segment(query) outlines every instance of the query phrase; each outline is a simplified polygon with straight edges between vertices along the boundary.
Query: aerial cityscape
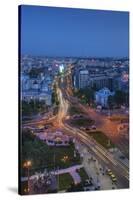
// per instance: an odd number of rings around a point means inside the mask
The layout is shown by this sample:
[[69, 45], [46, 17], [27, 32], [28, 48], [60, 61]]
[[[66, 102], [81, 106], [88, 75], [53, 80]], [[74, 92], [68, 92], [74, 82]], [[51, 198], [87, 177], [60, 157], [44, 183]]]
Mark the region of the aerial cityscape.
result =
[[[36, 6], [20, 6], [21, 21], [20, 56], [19, 60], [20, 68], [20, 173], [19, 191], [21, 195], [40, 194], [70, 192], [105, 190], [111, 190], [129, 188], [129, 66], [128, 43], [128, 13], [124, 12], [103, 11], [60, 8], [55, 8]], [[89, 25], [89, 29], [83, 29], [88, 25], [88, 20], [92, 21]], [[99, 32], [93, 34], [98, 25]], [[104, 34], [104, 36], [100, 36], [96, 39], [97, 35]], [[65, 20], [60, 30], [58, 28]], [[110, 38], [110, 43], [105, 41]], [[90, 13], [93, 18], [89, 18]], [[71, 18], [71, 14], [76, 17]], [[98, 46], [93, 44], [98, 42]], [[104, 27], [108, 24], [109, 28]], [[103, 46], [99, 45], [102, 41]], [[72, 23], [75, 28], [71, 27]], [[101, 19], [105, 19], [105, 23]], [[47, 36], [47, 31], [50, 32]], [[60, 37], [64, 34], [63, 38]]]

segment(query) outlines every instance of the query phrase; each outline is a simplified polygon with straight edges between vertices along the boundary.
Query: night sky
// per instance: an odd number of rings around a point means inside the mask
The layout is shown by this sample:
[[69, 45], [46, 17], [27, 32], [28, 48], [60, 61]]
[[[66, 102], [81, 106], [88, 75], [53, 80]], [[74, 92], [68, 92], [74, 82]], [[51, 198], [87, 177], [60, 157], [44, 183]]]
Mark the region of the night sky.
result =
[[94, 10], [80, 9], [58, 8], [53, 7], [29, 6], [21, 6], [21, 53], [24, 54], [36, 55], [53, 56], [61, 56], [102, 57], [108, 56], [109, 57], [122, 57], [128, 56], [129, 52], [129, 13], [127, 12], [106, 11]]

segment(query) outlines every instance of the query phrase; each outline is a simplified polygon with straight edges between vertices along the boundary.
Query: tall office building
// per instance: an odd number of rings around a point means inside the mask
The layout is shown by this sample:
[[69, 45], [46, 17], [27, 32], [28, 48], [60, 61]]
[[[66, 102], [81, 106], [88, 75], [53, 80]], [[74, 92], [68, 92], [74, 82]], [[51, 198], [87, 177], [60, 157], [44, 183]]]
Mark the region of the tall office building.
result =
[[79, 88], [84, 88], [88, 86], [89, 84], [89, 74], [88, 70], [80, 70], [79, 73]]

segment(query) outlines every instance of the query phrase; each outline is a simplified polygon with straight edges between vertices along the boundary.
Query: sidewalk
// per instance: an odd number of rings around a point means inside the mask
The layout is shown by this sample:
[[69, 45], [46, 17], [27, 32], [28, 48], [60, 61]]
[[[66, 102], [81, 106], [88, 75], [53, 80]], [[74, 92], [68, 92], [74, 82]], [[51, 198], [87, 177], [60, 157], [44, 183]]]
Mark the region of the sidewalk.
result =
[[[107, 190], [112, 189], [112, 187], [116, 188], [116, 186], [111, 184], [113, 183], [112, 182], [110, 178], [105, 172], [105, 168], [100, 164], [96, 158], [94, 158], [94, 156], [92, 156], [90, 152], [88, 152], [87, 148], [82, 145], [78, 143], [76, 143], [76, 146], [78, 146], [78, 150], [80, 154], [80, 155], [84, 155], [81, 157], [83, 157], [83, 161], [82, 163], [85, 170], [89, 177], [92, 177], [93, 181], [93, 183], [96, 187], [99, 186], [100, 186], [101, 189]], [[93, 159], [92, 161], [91, 157], [93, 157]]]
[[[80, 182], [80, 177], [77, 173], [76, 170], [81, 168], [84, 166], [82, 165], [77, 165], [64, 169], [57, 170], [54, 172], [55, 171], [51, 171], [51, 174], [55, 174], [56, 175], [61, 174], [70, 173], [74, 180], [75, 183]], [[38, 178], [38, 176], [43, 176], [43, 173], [42, 173], [38, 175], [34, 175], [30, 176], [30, 180], [32, 180], [36, 178]], [[21, 179], [22, 183], [23, 181], [27, 181], [28, 179], [28, 177], [22, 177]]]
[[80, 183], [81, 182], [81, 178], [79, 174], [74, 170], [75, 171], [71, 171], [70, 174], [71, 175], [73, 179], [75, 184]]

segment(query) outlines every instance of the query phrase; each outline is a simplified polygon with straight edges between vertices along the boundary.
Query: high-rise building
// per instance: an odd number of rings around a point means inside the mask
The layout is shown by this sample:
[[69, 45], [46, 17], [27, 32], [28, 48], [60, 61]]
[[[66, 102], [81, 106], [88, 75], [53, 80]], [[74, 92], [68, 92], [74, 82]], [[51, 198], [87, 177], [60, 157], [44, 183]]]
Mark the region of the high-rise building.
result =
[[79, 88], [84, 88], [88, 86], [89, 84], [89, 74], [88, 70], [80, 70], [79, 73]]

